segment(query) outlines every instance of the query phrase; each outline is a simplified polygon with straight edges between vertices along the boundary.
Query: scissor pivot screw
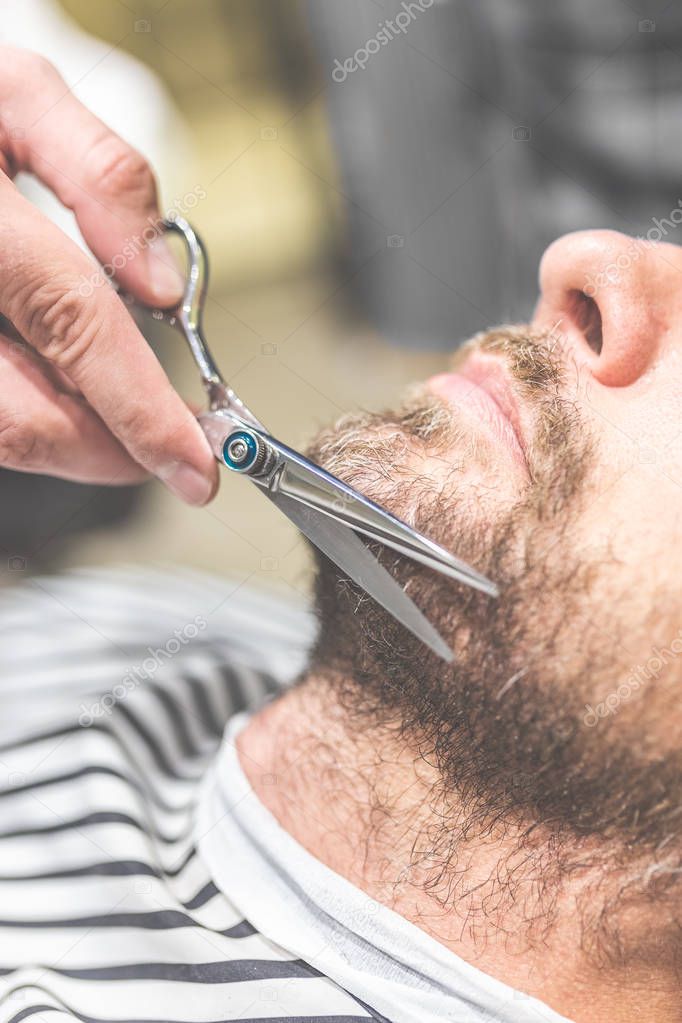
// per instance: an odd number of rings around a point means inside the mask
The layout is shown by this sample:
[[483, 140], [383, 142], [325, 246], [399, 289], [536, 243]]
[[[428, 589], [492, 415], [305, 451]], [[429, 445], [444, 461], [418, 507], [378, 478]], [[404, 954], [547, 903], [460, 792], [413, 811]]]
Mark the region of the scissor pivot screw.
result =
[[261, 470], [267, 458], [267, 449], [265, 444], [257, 435], [245, 430], [237, 430], [230, 434], [225, 441], [223, 447], [223, 458], [227, 467], [238, 472], [256, 474]]

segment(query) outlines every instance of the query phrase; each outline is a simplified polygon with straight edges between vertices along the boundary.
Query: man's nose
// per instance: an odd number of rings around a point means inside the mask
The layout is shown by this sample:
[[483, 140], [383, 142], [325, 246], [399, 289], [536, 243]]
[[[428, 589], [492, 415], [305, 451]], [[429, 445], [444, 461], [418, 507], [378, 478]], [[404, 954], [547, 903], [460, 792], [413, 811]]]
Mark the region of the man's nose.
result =
[[682, 292], [682, 259], [677, 246], [656, 244], [643, 239], [635, 239], [610, 230], [576, 232], [560, 238], [547, 248], [540, 265], [540, 297], [533, 321], [534, 326], [555, 329], [555, 333], [569, 341], [571, 358], [603, 385], [616, 387], [631, 384], [657, 359], [664, 344], [672, 306], [679, 303], [676, 295]]

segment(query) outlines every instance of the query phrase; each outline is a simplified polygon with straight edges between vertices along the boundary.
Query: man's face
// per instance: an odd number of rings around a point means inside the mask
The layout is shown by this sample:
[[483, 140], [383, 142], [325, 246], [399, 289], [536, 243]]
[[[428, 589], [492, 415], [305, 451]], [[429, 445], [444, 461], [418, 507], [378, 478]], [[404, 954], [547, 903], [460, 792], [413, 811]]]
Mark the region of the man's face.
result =
[[677, 699], [682, 670], [682, 251], [670, 245], [651, 246], [611, 232], [582, 232], [562, 239], [548, 249], [541, 266], [541, 297], [531, 326], [495, 330], [473, 340], [456, 354], [453, 372], [433, 378], [396, 413], [349, 418], [319, 437], [311, 452], [323, 465], [489, 575], [500, 587], [500, 599], [491, 599], [384, 551], [382, 557], [456, 652], [454, 666], [442, 662], [320, 559], [318, 602], [322, 628], [312, 667], [344, 680], [343, 699], [360, 718], [401, 722], [403, 729], [439, 767], [446, 784], [501, 818], [520, 813], [547, 826], [601, 837], [611, 834], [652, 847], [682, 837], [682, 710]]

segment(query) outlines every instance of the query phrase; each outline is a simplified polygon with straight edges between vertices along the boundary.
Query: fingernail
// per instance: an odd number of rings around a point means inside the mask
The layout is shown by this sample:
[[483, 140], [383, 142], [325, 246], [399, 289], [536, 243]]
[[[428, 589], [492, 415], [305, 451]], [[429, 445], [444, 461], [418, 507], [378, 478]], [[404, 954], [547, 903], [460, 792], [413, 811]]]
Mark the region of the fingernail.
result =
[[213, 483], [192, 466], [183, 462], [176, 462], [167, 468], [158, 472], [158, 476], [167, 487], [177, 496], [191, 505], [202, 505], [206, 503], [211, 495]]
[[170, 306], [178, 303], [183, 296], [185, 285], [185, 277], [168, 245], [163, 237], [156, 237], [150, 245], [147, 254], [147, 264], [150, 280], [156, 299], [160, 306]]

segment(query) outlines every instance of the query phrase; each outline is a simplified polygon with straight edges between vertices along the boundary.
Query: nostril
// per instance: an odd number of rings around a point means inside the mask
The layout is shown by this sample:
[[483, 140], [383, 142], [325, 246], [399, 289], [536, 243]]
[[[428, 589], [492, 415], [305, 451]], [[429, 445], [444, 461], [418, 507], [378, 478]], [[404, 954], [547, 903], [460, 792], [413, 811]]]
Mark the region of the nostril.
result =
[[570, 294], [569, 315], [584, 337], [591, 350], [597, 355], [601, 354], [603, 344], [602, 323], [602, 317], [597, 303], [583, 292], [578, 290], [572, 290]]

